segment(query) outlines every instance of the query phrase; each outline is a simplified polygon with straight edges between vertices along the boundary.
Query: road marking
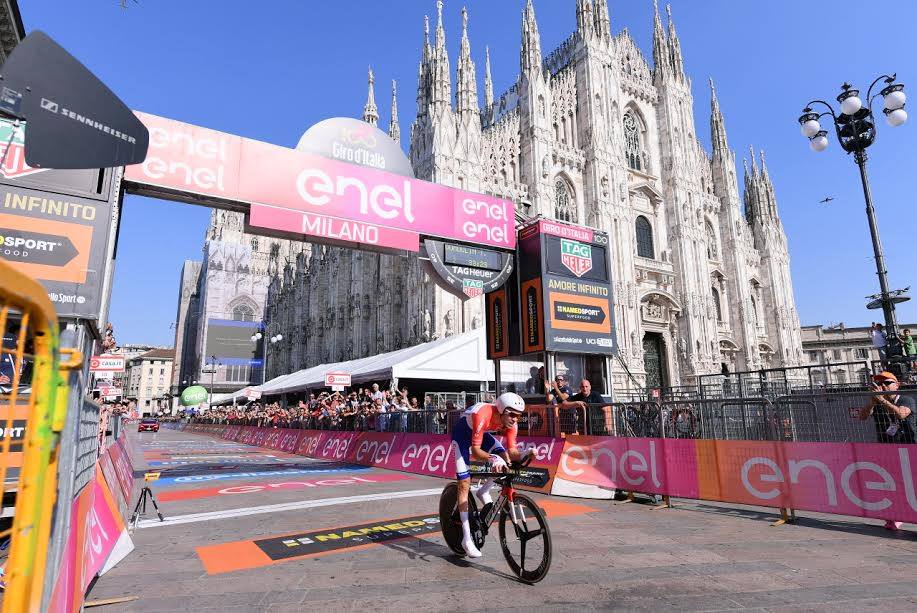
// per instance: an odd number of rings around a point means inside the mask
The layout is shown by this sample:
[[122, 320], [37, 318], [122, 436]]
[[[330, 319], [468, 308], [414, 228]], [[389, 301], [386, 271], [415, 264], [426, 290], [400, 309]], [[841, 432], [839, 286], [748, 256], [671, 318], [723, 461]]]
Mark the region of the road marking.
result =
[[221, 496], [268, 492], [282, 490], [348, 485], [371, 484], [380, 484], [390, 482], [417, 479], [414, 475], [402, 473], [385, 473], [362, 477], [357, 476], [314, 480], [288, 480], [277, 482], [251, 482], [232, 485], [223, 483], [222, 487], [168, 491], [156, 494], [160, 502], [169, 502], [179, 500], [188, 500]]
[[365, 502], [437, 495], [441, 494], [442, 488], [436, 488], [415, 490], [323, 499], [284, 503], [211, 512], [188, 514], [165, 518], [163, 522], [154, 519], [138, 521], [138, 527], [142, 528], [159, 527], [248, 516], [253, 515], [338, 505]]
[[[348, 527], [325, 528], [303, 533], [291, 533], [198, 547], [196, 551], [207, 573], [212, 575], [346, 552], [353, 552], [373, 547], [382, 542], [401, 538], [438, 536], [440, 531], [438, 511], [428, 515], [391, 519], [383, 519]], [[585, 505], [540, 498], [537, 502], [551, 520], [594, 512], [599, 510]], [[320, 541], [329, 547], [315, 547]]]

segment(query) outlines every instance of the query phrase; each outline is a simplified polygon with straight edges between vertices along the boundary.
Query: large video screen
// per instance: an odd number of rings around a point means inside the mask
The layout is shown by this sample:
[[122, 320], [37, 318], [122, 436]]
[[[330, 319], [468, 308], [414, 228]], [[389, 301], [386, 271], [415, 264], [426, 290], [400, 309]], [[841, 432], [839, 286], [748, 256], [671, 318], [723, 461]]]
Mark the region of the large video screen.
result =
[[261, 358], [258, 349], [260, 341], [252, 341], [251, 336], [260, 330], [260, 323], [210, 318], [208, 322], [203, 363], [211, 363], [215, 360], [224, 365], [238, 365], [261, 366]]

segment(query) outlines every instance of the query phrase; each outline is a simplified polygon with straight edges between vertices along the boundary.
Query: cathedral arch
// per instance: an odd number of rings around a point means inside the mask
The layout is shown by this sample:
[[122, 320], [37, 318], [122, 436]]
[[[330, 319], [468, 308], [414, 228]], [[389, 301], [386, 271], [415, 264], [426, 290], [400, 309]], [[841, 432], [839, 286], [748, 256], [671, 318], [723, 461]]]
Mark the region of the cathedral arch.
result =
[[715, 309], [716, 317], [716, 322], [723, 322], [722, 312], [721, 299], [720, 294], [716, 287], [712, 287], [712, 295]]
[[705, 220], [705, 227], [707, 243], [707, 257], [711, 260], [718, 260], [718, 242], [715, 230], [712, 224], [709, 220]]
[[655, 260], [655, 256], [652, 225], [645, 216], [641, 215], [635, 219], [635, 229], [637, 252], [637, 256]]
[[648, 156], [646, 150], [646, 124], [640, 112], [634, 106], [629, 106], [625, 112], [622, 120], [625, 148], [625, 157], [628, 167], [634, 170], [649, 173]]
[[252, 299], [247, 296], [241, 296], [229, 303], [229, 310], [232, 320], [249, 322], [256, 321], [255, 315], [257, 311], [257, 305]]
[[555, 177], [554, 192], [554, 217], [559, 220], [574, 223], [578, 223], [576, 196], [571, 184], [565, 177], [559, 175]]

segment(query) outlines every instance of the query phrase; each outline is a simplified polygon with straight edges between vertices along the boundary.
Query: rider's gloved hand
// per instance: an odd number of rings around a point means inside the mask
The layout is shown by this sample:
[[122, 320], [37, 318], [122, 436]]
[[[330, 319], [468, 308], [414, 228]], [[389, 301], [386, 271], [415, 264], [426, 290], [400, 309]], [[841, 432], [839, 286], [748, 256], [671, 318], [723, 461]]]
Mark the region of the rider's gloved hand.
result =
[[491, 454], [488, 460], [488, 464], [489, 463], [493, 472], [505, 472], [507, 469], [507, 465], [504, 459], [497, 455]]

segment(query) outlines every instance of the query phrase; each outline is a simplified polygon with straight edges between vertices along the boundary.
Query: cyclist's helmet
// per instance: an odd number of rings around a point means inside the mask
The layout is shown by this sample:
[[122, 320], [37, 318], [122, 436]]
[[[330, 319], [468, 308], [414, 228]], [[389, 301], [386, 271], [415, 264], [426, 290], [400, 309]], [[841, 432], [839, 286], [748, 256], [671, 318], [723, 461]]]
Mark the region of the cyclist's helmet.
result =
[[521, 396], [512, 392], [506, 392], [497, 398], [495, 405], [500, 414], [507, 410], [514, 413], [521, 414], [525, 409], [525, 403]]

